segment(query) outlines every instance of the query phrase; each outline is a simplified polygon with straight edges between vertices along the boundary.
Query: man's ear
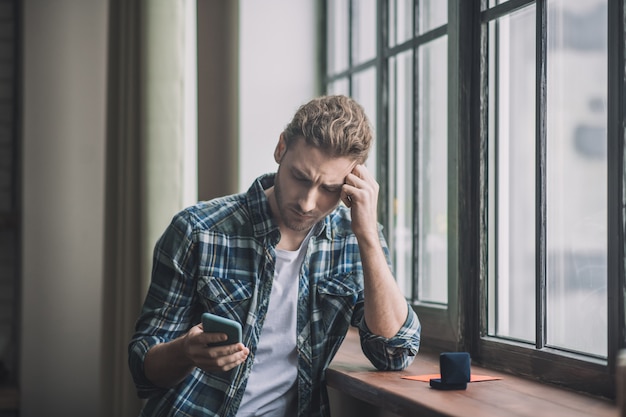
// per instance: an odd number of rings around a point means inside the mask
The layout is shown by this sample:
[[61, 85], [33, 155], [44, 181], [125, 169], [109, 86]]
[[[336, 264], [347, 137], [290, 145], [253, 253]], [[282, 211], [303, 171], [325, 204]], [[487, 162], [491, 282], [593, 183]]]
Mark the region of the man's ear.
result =
[[274, 154], [275, 161], [279, 164], [287, 149], [287, 145], [284, 137], [284, 133], [281, 133], [280, 137], [275, 149]]

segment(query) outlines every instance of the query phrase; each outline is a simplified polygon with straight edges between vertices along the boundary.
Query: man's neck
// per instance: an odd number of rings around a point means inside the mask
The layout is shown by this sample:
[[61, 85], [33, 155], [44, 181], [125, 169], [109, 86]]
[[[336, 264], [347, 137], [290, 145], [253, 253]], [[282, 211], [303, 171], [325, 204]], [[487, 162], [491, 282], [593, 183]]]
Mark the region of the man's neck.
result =
[[287, 228], [279, 226], [281, 234], [281, 238], [276, 248], [283, 250], [294, 251], [298, 249], [307, 235], [309, 231], [301, 232], [297, 232]]

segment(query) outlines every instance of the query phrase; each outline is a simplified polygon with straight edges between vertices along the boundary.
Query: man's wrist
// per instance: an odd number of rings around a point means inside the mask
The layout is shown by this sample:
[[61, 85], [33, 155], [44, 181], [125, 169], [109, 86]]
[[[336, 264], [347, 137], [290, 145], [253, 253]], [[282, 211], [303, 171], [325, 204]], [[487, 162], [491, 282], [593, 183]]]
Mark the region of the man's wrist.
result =
[[381, 246], [377, 230], [373, 231], [359, 233], [355, 233], [356, 238], [360, 246], [362, 245], [366, 245], [374, 247]]

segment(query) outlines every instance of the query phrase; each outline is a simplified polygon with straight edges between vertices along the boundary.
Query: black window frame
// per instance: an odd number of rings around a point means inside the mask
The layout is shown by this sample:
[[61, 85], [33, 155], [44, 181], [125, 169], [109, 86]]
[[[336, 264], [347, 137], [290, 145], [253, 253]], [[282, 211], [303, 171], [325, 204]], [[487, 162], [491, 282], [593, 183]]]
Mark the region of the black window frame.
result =
[[[607, 224], [608, 236], [608, 351], [606, 360], [549, 349], [544, 344], [544, 328], [538, 319], [535, 347], [488, 336], [486, 328], [487, 243], [487, 170], [488, 166], [487, 131], [487, 41], [486, 28], [493, 19], [531, 5], [536, 8], [536, 98], [536, 132], [538, 151], [536, 199], [538, 222], [537, 244], [536, 303], [537, 316], [542, 317], [545, 310], [545, 236], [545, 211], [546, 189], [542, 180], [545, 176], [546, 98], [546, 54], [547, 0], [509, 0], [492, 7], [487, 7], [487, 0], [448, 0], [448, 24], [389, 48], [388, 0], [377, 0], [377, 56], [369, 61], [336, 74], [327, 74], [325, 47], [332, 39], [327, 39], [326, 15], [328, 3], [322, 1], [320, 25], [322, 47], [320, 57], [323, 88], [341, 77], [351, 77], [366, 66], [375, 65], [377, 72], [376, 96], [377, 100], [377, 171], [380, 183], [379, 216], [385, 228], [391, 227], [388, 201], [390, 186], [388, 120], [388, 59], [406, 48], [415, 48], [421, 42], [446, 33], [448, 41], [448, 305], [443, 307], [416, 302], [414, 306], [423, 324], [423, 346], [436, 350], [463, 350], [471, 353], [473, 360], [486, 366], [533, 378], [543, 382], [559, 384], [576, 390], [613, 398], [615, 394], [614, 378], [617, 355], [626, 345], [625, 273], [626, 255], [624, 235], [626, 229], [625, 170], [626, 106], [625, 1], [608, 1], [608, 114], [607, 118], [608, 162]], [[420, 2], [416, 0], [413, 5], [416, 17]]]

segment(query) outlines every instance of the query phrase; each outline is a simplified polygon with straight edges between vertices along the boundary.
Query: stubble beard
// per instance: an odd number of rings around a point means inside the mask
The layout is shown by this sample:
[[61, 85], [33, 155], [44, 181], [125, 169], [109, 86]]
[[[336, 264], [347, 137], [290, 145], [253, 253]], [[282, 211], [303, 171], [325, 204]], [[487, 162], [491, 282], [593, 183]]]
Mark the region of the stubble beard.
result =
[[295, 206], [291, 208], [286, 205], [283, 198], [282, 189], [279, 182], [277, 173], [276, 179], [274, 185], [274, 192], [279, 213], [282, 223], [289, 229], [300, 232], [309, 230], [314, 226], [318, 219], [304, 220], [298, 221], [293, 218], [300, 213], [299, 208]]

